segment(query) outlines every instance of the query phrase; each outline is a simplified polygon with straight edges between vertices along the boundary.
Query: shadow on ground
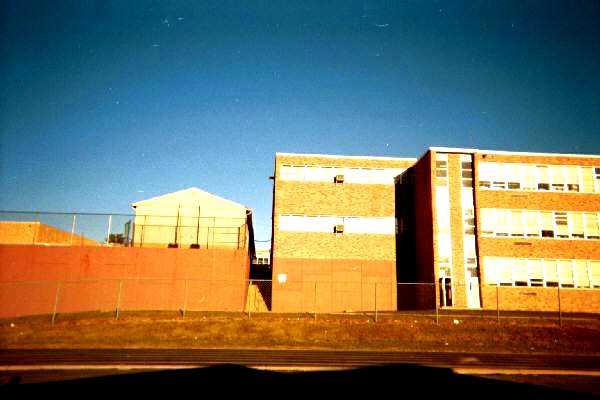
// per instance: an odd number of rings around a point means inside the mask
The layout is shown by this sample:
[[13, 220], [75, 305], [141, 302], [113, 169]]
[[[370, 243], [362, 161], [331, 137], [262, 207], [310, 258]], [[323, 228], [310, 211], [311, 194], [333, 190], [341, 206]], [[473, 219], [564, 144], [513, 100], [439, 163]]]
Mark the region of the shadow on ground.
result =
[[413, 393], [419, 398], [476, 398], [512, 397], [533, 399], [542, 398], [585, 398], [592, 397], [585, 394], [542, 386], [488, 379], [466, 375], [456, 374], [450, 369], [401, 364], [389, 366], [371, 367], [340, 371], [298, 372], [292, 373], [260, 370], [234, 365], [221, 365], [203, 368], [136, 373], [33, 384], [20, 384], [17, 375], [0, 387], [0, 394], [28, 394], [35, 391], [46, 395], [56, 393], [78, 393], [85, 394], [112, 393], [117, 396], [129, 392], [139, 395], [156, 395], [164, 390], [170, 393], [195, 393], [194, 397], [217, 398], [241, 391], [243, 398], [284, 398], [310, 397], [328, 395], [337, 398], [341, 396], [356, 397], [385, 395], [390, 398], [414, 398]]

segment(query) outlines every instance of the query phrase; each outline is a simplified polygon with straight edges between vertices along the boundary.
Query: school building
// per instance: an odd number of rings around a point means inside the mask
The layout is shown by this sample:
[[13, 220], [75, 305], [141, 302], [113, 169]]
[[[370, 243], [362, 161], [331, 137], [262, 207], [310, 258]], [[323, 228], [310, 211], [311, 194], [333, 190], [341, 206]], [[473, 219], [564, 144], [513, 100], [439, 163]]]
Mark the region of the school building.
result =
[[272, 310], [276, 312], [316, 311], [320, 312], [369, 311], [376, 307], [380, 310], [396, 310], [396, 273], [394, 179], [417, 160], [409, 158], [372, 157], [276, 153], [275, 160], [272, 218]]
[[398, 220], [397, 265], [399, 282], [435, 284], [435, 296], [422, 284], [399, 296], [399, 308], [430, 308], [436, 305], [451, 308], [473, 308], [513, 310], [554, 311], [560, 307], [565, 312], [600, 312], [600, 156], [496, 151], [431, 147], [409, 168], [396, 178], [396, 215]]

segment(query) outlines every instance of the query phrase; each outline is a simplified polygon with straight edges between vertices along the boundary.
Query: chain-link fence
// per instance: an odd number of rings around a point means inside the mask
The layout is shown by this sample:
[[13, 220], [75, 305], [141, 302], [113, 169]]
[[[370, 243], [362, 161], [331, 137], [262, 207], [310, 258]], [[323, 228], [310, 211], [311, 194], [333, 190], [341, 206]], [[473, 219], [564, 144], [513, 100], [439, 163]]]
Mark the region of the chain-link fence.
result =
[[21, 244], [55, 246], [166, 247], [197, 248], [225, 247], [244, 248], [249, 238], [246, 218], [233, 217], [173, 215], [154, 214], [150, 215], [140, 214], [125, 214], [69, 213], [0, 211], [0, 244]]
[[111, 312], [117, 320], [123, 311], [175, 311], [184, 319], [189, 312], [243, 312], [250, 318], [259, 315], [289, 314], [317, 319], [321, 315], [368, 316], [377, 322], [404, 316], [426, 317], [438, 323], [442, 320], [509, 319], [517, 321], [536, 319], [551, 320], [562, 326], [566, 320], [600, 318], [597, 298], [599, 294], [593, 289], [550, 287], [521, 287], [485, 286], [476, 293], [469, 293], [473, 288], [455, 284], [449, 287], [434, 283], [328, 282], [323, 281], [282, 283], [269, 280], [228, 281], [224, 280], [133, 278], [129, 279], [115, 279], [5, 282], [0, 284], [0, 318], [27, 315], [50, 315], [52, 323], [60, 314], [95, 311]]

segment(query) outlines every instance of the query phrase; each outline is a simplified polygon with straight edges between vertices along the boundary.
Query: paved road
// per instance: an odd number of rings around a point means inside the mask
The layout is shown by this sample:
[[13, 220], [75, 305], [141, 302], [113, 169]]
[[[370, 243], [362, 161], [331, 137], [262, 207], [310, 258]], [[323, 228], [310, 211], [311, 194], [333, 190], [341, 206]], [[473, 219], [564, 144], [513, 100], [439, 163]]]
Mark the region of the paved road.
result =
[[30, 368], [40, 366], [70, 367], [79, 366], [111, 366], [150, 367], [154, 366], [177, 367], [198, 367], [222, 364], [233, 364], [251, 367], [286, 368], [347, 368], [408, 363], [428, 366], [465, 369], [528, 370], [591, 371], [600, 374], [600, 356], [539, 354], [431, 353], [398, 352], [346, 351], [301, 350], [254, 350], [220, 349], [90, 349], [88, 350], [0, 350], [0, 369]]

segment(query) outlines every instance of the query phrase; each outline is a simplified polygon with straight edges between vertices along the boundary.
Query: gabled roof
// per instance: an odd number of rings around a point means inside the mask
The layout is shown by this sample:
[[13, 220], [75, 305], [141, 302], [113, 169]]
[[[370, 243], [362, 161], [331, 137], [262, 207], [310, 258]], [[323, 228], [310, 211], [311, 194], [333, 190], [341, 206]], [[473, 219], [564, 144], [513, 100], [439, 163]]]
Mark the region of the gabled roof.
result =
[[140, 205], [149, 205], [152, 203], [164, 200], [173, 200], [173, 203], [177, 203], [179, 198], [182, 201], [181, 206], [191, 202], [194, 204], [202, 203], [203, 201], [212, 200], [212, 201], [217, 200], [220, 202], [226, 203], [233, 207], [248, 209], [246, 206], [218, 196], [195, 187], [190, 188], [158, 196], [132, 203], [131, 206], [134, 208]]

